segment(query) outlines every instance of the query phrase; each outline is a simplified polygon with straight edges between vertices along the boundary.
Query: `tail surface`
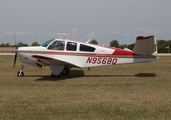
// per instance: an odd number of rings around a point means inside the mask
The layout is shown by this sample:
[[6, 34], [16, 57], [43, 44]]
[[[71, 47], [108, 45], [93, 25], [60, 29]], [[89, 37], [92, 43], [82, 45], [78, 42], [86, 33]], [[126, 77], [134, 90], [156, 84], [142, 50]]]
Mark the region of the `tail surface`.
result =
[[146, 37], [142, 36], [138, 36], [136, 40], [136, 41], [133, 51], [134, 54], [147, 55], [147, 56], [150, 55], [156, 51], [155, 38], [154, 36], [148, 36]]

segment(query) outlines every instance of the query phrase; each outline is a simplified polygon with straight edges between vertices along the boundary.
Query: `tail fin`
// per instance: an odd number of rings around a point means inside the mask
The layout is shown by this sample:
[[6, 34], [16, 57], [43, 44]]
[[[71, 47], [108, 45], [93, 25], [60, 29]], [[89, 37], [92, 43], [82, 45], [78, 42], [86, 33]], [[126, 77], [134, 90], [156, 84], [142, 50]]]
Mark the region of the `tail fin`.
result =
[[155, 38], [154, 36], [150, 36], [146, 37], [142, 36], [138, 36], [140, 37], [137, 37], [135, 45], [133, 51], [134, 54], [149, 55], [150, 55], [156, 51]]

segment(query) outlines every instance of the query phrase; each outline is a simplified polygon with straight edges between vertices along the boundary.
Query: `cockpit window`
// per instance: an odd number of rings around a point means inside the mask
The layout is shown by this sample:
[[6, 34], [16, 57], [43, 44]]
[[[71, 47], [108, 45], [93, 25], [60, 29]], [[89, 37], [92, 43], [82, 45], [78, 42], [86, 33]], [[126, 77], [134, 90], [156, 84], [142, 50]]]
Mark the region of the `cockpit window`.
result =
[[93, 47], [82, 44], [80, 44], [80, 51], [90, 52], [94, 52], [95, 50], [95, 48]]
[[47, 41], [40, 46], [46, 47], [54, 40], [56, 39], [52, 39], [48, 41]]
[[48, 49], [53, 50], [64, 50], [65, 45], [65, 41], [54, 41], [48, 48]]

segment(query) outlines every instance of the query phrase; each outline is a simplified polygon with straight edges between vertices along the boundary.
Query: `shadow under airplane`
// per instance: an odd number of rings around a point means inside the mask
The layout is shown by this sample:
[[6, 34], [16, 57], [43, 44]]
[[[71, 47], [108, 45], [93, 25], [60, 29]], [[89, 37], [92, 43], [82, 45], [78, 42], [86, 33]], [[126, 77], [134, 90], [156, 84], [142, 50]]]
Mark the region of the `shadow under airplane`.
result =
[[70, 75], [65, 76], [63, 75], [59, 78], [51, 78], [51, 76], [47, 76], [31, 75], [25, 75], [25, 77], [40, 77], [35, 81], [58, 81], [68, 79], [83, 77], [112, 77], [110, 78], [114, 77], [112, 78], [119, 77], [153, 77], [158, 76], [154, 73], [140, 73], [133, 75], [84, 75], [84, 74], [83, 70], [71, 70], [69, 74]]

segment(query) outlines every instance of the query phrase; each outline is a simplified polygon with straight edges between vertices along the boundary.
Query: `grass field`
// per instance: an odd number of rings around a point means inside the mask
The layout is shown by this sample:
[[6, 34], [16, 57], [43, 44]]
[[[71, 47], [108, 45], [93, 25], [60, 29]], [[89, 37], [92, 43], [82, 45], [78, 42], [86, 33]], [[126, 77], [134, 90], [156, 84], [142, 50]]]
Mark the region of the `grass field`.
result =
[[14, 70], [13, 63], [14, 56], [0, 56], [0, 119], [4, 120], [9, 119], [32, 119], [36, 120], [53, 119], [92, 119], [116, 119], [123, 120], [121, 119], [131, 120], [135, 119], [146, 120], [171, 120], [171, 57], [161, 57], [161, 59], [156, 61], [144, 63], [130, 64], [112, 66], [100, 67], [95, 67], [90, 70], [86, 68], [71, 68], [69, 76], [61, 76], [61, 78], [53, 79], [50, 77], [51, 72], [49, 67], [41, 69], [27, 67], [24, 69], [25, 77], [17, 77], [17, 73], [20, 69], [20, 62], [18, 59]]

